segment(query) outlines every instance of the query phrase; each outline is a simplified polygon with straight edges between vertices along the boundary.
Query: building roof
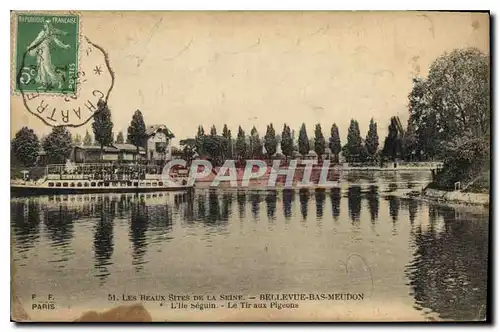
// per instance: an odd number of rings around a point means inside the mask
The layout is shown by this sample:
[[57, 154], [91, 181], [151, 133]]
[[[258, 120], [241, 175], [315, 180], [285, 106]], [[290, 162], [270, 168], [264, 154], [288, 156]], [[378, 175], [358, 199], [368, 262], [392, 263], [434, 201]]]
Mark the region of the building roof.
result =
[[164, 125], [160, 125], [156, 124], [158, 125], [151, 125], [146, 128], [146, 135], [149, 136], [153, 135], [158, 131], [160, 130], [165, 131], [165, 132], [173, 137], [174, 137], [174, 134]]
[[[100, 146], [90, 145], [82, 145], [78, 146], [75, 146], [75, 148], [78, 148], [89, 151], [100, 151], [101, 149], [101, 147]], [[118, 149], [117, 149], [113, 147], [107, 146], [108, 147], [104, 147], [104, 151], [107, 152], [118, 152]]]
[[[113, 153], [113, 152], [117, 153], [121, 151], [133, 152], [137, 151], [137, 149], [135, 145], [131, 144], [114, 144], [114, 146], [110, 146], [104, 147], [104, 152], [109, 152]], [[88, 151], [100, 151], [100, 146], [99, 146], [80, 145], [82, 146], [75, 146], [75, 148], [79, 148]], [[145, 153], [145, 152], [144, 148], [140, 147], [139, 149], [139, 153]]]
[[[123, 143], [125, 144], [114, 144], [114, 147], [121, 151], [130, 151], [134, 152], [138, 150], [137, 149], [135, 145], [127, 143]], [[139, 149], [139, 153], [145, 153], [145, 152], [144, 148], [140, 147]]]

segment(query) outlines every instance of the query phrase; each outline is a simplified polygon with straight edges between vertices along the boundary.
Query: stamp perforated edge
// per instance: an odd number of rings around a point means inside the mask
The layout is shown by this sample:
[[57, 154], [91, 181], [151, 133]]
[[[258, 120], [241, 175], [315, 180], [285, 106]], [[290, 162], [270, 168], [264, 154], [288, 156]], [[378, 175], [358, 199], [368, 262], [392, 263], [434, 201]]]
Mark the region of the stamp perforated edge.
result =
[[[16, 90], [17, 70], [17, 39], [18, 21], [17, 19], [18, 15], [59, 15], [57, 16], [73, 15], [78, 17], [78, 35], [77, 39], [78, 43], [77, 52], [77, 62], [78, 72], [82, 71], [80, 57], [81, 59], [81, 45], [84, 38], [82, 27], [82, 14], [78, 11], [11, 11], [11, 49], [10, 47], [11, 55], [11, 85], [10, 83], [11, 96], [15, 96], [22, 97], [23, 92]], [[41, 95], [52, 97], [63, 97], [69, 94], [67, 94], [52, 92], [47, 92], [39, 91]], [[80, 85], [77, 85], [76, 92], [69, 95], [79, 97]]]

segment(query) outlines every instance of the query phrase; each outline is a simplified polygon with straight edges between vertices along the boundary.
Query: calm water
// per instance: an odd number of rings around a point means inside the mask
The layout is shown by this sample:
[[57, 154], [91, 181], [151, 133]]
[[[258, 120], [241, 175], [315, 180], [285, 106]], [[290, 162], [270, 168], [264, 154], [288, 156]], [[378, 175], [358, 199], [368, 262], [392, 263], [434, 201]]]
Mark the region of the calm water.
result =
[[22, 301], [29, 304], [31, 293], [54, 293], [60, 307], [76, 303], [96, 304], [105, 301], [108, 293], [161, 293], [216, 294], [229, 293], [258, 294], [268, 292], [364, 292], [368, 300], [405, 306], [425, 318], [458, 319], [477, 319], [485, 316], [488, 246], [488, 213], [475, 214], [419, 201], [391, 196], [390, 191], [411, 187], [428, 175], [400, 174], [372, 174], [351, 176], [344, 187], [319, 191], [291, 191], [277, 190], [197, 189], [191, 193], [159, 193], [144, 195], [120, 194], [51, 196], [12, 199], [11, 206], [16, 288]]

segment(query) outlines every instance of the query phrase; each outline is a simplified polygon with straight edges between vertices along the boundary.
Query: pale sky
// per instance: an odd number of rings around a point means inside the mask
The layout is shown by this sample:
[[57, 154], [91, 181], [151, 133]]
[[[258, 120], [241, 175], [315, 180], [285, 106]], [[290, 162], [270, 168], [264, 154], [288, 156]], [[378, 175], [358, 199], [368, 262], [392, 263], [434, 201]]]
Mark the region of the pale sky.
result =
[[[147, 124], [165, 124], [176, 136], [174, 146], [181, 139], [195, 136], [198, 125], [203, 124], [207, 133], [213, 123], [220, 133], [225, 122], [236, 137], [238, 124], [249, 134], [252, 126], [256, 126], [261, 136], [265, 135], [266, 125], [272, 122], [279, 135], [285, 121], [297, 134], [301, 123], [305, 122], [309, 137], [313, 136], [315, 123], [321, 123], [325, 137], [329, 136], [331, 125], [336, 122], [344, 145], [350, 118], [359, 120], [361, 135], [365, 138], [371, 116], [377, 121], [381, 145], [386, 134], [390, 116], [399, 115], [405, 124], [408, 117], [407, 96], [411, 89], [411, 78], [417, 75], [425, 76], [431, 62], [444, 52], [463, 47], [476, 47], [485, 53], [489, 52], [489, 15], [480, 13], [410, 12], [119, 12], [81, 12], [81, 32], [108, 52], [111, 66], [115, 74], [115, 84], [108, 102], [112, 114], [115, 134], [122, 129], [125, 133], [135, 109], [141, 109]], [[46, 135], [51, 129], [24, 109], [21, 97], [12, 96], [11, 136], [24, 125]], [[87, 129], [91, 132], [91, 122], [70, 132], [83, 135]]]

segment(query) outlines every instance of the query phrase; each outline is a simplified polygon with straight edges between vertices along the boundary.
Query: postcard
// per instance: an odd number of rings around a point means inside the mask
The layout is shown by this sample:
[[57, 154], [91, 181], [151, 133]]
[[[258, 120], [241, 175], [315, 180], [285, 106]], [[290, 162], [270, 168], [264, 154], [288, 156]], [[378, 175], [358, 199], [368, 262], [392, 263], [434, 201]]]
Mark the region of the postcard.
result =
[[383, 322], [486, 321], [491, 318], [487, 299], [489, 279], [491, 126], [490, 79], [490, 19], [489, 12], [391, 11], [11, 11], [11, 187], [10, 210], [11, 254], [11, 320], [18, 322]]

